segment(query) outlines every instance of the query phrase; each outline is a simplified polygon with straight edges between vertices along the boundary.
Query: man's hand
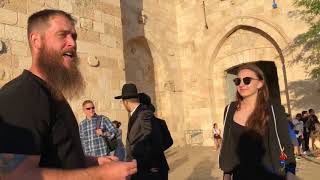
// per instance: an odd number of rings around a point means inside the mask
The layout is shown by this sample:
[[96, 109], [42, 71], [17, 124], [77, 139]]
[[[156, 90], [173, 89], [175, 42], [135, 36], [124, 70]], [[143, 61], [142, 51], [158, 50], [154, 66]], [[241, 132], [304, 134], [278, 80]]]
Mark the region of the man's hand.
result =
[[103, 165], [103, 164], [112, 162], [113, 161], [118, 161], [119, 159], [115, 156], [103, 156], [101, 157], [97, 157], [97, 161], [99, 165]]
[[96, 129], [96, 132], [97, 136], [103, 136], [103, 132], [102, 129]]
[[130, 176], [136, 173], [137, 171], [137, 164], [136, 160], [132, 160], [134, 161], [128, 162], [113, 161], [100, 166], [102, 168], [101, 171], [103, 179], [121, 180], [125, 180]]

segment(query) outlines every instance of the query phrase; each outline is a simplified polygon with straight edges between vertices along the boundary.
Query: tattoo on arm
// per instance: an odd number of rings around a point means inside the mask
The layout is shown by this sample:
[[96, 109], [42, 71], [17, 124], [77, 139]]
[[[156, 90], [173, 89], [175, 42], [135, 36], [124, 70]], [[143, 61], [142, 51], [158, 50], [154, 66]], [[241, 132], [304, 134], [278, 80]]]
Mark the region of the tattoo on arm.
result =
[[0, 153], [0, 173], [5, 173], [3, 174], [9, 173], [13, 171], [25, 160], [27, 156], [22, 154], [16, 154]]

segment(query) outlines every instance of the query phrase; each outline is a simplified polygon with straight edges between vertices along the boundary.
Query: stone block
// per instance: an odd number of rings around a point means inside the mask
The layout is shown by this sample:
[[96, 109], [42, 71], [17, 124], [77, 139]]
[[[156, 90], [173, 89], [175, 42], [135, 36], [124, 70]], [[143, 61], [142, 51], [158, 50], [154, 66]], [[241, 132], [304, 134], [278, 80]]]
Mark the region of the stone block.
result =
[[86, 53], [91, 55], [100, 56], [109, 56], [107, 48], [101, 45], [99, 45], [96, 43], [92, 43], [84, 41], [79, 41], [77, 42], [78, 46], [78, 52], [81, 53]]
[[122, 57], [123, 56], [123, 52], [122, 49], [114, 48], [107, 48], [108, 50], [108, 57], [116, 59]]
[[18, 13], [18, 24], [16, 24], [20, 27], [27, 28], [27, 25], [28, 15], [23, 13]]
[[26, 29], [14, 26], [6, 25], [5, 26], [5, 38], [6, 38], [10, 40], [20, 41], [23, 42], [27, 42], [27, 34]]
[[117, 17], [114, 18], [114, 22], [115, 24], [114, 23], [115, 27], [121, 28], [122, 27], [121, 18]]
[[55, 8], [59, 7], [59, 0], [45, 0], [45, 4], [46, 6], [51, 8]]
[[100, 1], [96, 1], [94, 5], [95, 5], [96, 8], [106, 14], [109, 14], [113, 16], [120, 17], [121, 17], [121, 11], [120, 7], [116, 7], [112, 5], [105, 3], [104, 3]]
[[73, 13], [72, 1], [70, 0], [59, 0], [59, 7], [60, 9], [65, 11], [69, 13]]
[[20, 56], [22, 57], [18, 57], [18, 60], [19, 68], [23, 69], [27, 69], [31, 67], [32, 62], [32, 58], [30, 57]]
[[44, 4], [40, 4], [35, 2], [32, 2], [30, 1], [27, 7], [28, 7], [27, 12], [27, 14], [32, 14], [45, 8], [45, 5]]
[[76, 28], [76, 29], [78, 36], [78, 40], [85, 41], [87, 41], [99, 43], [100, 41], [100, 37], [98, 32], [91, 31], [89, 30]]
[[14, 11], [1, 8], [0, 9], [0, 23], [12, 25], [16, 24], [18, 19], [17, 12]]
[[104, 33], [105, 32], [104, 29], [105, 25], [104, 27], [104, 23], [99, 22], [95, 22], [94, 20], [93, 25], [93, 30], [100, 33]]
[[112, 26], [115, 26], [115, 20], [114, 16], [108, 14], [102, 13], [102, 22], [103, 22]]
[[117, 0], [100, 0], [101, 2], [112, 5], [116, 7], [120, 7], [120, 0], [119, 1]]
[[8, 53], [4, 54], [1, 54], [0, 63], [0, 67], [11, 67], [12, 63], [12, 55]]
[[98, 22], [101, 22], [102, 20], [102, 12], [98, 10], [94, 10], [94, 20]]
[[106, 45], [106, 46], [114, 48], [115, 46], [116, 48], [116, 41], [117, 41], [115, 37], [108, 35], [104, 34], [100, 34], [100, 38], [101, 42], [102, 45]]
[[46, 0], [31, 0], [31, 2], [34, 2], [39, 4], [44, 5], [45, 1]]
[[27, 13], [28, 1], [30, 0], [6, 0], [2, 3], [4, 4], [0, 7], [2, 7], [6, 9], [8, 9], [16, 12]]
[[2, 24], [0, 24], [0, 39], [1, 39], [5, 36], [5, 32], [4, 34], [5, 30], [5, 26]]
[[22, 56], [27, 56], [28, 54], [29, 48], [27, 44], [23, 42], [15, 41], [11, 41], [11, 52], [13, 55]]
[[93, 23], [91, 19], [84, 18], [80, 18], [80, 27], [85, 29], [90, 30], [93, 28]]

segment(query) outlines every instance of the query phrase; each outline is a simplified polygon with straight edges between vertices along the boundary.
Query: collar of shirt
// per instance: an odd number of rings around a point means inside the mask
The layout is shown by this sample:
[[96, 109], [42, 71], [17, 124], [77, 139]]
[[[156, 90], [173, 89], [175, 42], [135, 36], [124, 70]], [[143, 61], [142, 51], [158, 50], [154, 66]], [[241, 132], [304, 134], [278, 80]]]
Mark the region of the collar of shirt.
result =
[[96, 113], [91, 117], [91, 119], [86, 116], [85, 120], [90, 121], [88, 120], [92, 120], [98, 116]]
[[134, 110], [130, 112], [130, 116], [132, 116], [135, 111], [140, 104], [139, 104], [133, 109]]

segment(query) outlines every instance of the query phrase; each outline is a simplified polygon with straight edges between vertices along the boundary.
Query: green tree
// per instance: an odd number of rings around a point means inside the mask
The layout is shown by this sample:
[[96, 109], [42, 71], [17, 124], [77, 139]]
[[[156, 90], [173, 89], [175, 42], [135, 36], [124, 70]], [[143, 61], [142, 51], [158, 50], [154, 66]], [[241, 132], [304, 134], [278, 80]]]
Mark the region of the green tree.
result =
[[320, 0], [294, 0], [295, 6], [299, 9], [291, 13], [292, 16], [298, 16], [309, 25], [308, 31], [299, 35], [294, 39], [293, 44], [289, 47], [290, 52], [297, 51], [294, 58], [293, 63], [303, 62], [306, 69], [308, 69], [310, 77], [314, 79], [320, 79], [320, 17], [319, 19], [320, 11]]

